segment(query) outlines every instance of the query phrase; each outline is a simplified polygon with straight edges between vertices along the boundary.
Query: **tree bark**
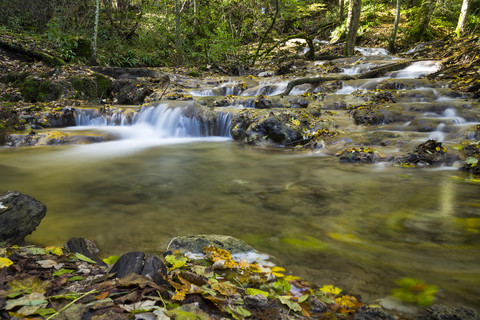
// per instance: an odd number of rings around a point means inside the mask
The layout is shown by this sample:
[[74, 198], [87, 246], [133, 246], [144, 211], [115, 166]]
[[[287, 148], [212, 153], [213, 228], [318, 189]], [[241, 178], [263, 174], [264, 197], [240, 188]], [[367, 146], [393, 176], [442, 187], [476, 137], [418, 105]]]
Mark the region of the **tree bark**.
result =
[[280, 11], [280, 6], [279, 4], [280, 0], [276, 0], [275, 3], [276, 8], [274, 9], [276, 10], [273, 18], [271, 23], [269, 27], [265, 32], [259, 44], [255, 54], [253, 58], [253, 60], [251, 64], [253, 66], [255, 63], [260, 51], [262, 46], [265, 41], [267, 36], [273, 28], [275, 24], [277, 18]]
[[347, 33], [347, 37], [345, 46], [344, 51], [344, 55], [349, 56], [354, 55], [354, 49], [357, 31], [359, 26], [361, 10], [361, 6], [362, 2], [361, 0], [351, 0], [350, 2], [349, 9], [347, 25], [348, 26]]
[[467, 19], [469, 9], [470, 5], [470, 0], [463, 0], [463, 2], [456, 30], [457, 37], [461, 37], [462, 33], [463, 34], [465, 26]]
[[182, 44], [180, 36], [180, 10], [178, 2], [178, 0], [175, 0], [175, 44], [177, 56], [177, 66], [180, 66], [183, 62], [183, 55]]
[[383, 75], [388, 72], [392, 71], [396, 71], [407, 67], [413, 62], [409, 61], [404, 61], [406, 62], [394, 63], [377, 67], [370, 70], [361, 74], [354, 76], [349, 76], [347, 75], [339, 77], [325, 77], [305, 78], [297, 79], [289, 82], [284, 92], [279, 95], [283, 96], [288, 95], [294, 87], [299, 85], [306, 84], [318, 84], [329, 81], [335, 81], [339, 80], [344, 81], [350, 80], [367, 79], [378, 77]]
[[389, 44], [389, 48], [390, 52], [394, 53], [395, 51], [395, 47], [396, 33], [397, 33], [400, 16], [400, 11], [401, 7], [400, 6], [401, 0], [397, 0], [396, 9], [396, 13], [395, 17], [394, 24], [391, 37]]
[[432, 14], [435, 9], [437, 0], [424, 0], [417, 14], [417, 17], [414, 24], [409, 33], [409, 40], [415, 42], [424, 40], [425, 36], [425, 31], [427, 30]]
[[90, 60], [90, 64], [94, 65], [98, 64], [97, 61], [96, 53], [97, 49], [97, 42], [98, 30], [99, 10], [99, 0], [95, 0], [95, 14], [94, 31], [92, 39], [92, 52]]
[[343, 0], [339, 0], [339, 22], [342, 23], [344, 19], [344, 7], [345, 1]]

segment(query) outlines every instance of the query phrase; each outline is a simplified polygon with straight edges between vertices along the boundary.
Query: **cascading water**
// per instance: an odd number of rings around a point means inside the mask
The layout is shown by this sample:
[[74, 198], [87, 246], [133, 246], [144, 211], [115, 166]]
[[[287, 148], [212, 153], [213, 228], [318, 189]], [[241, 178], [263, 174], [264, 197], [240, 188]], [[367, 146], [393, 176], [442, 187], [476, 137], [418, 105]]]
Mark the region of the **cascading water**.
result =
[[127, 127], [131, 130], [113, 130], [125, 138], [146, 138], [150, 139], [185, 138], [206, 137], [210, 136], [225, 137], [230, 137], [230, 113], [219, 113], [217, 118], [211, 121], [205, 121], [197, 118], [184, 116], [185, 109], [181, 107], [171, 107], [166, 103], [162, 103], [156, 106], [145, 107], [133, 115], [127, 112], [116, 112], [109, 116], [100, 115], [88, 110], [77, 110], [75, 117], [77, 126], [84, 127], [93, 127], [107, 129], [112, 129], [112, 127]]

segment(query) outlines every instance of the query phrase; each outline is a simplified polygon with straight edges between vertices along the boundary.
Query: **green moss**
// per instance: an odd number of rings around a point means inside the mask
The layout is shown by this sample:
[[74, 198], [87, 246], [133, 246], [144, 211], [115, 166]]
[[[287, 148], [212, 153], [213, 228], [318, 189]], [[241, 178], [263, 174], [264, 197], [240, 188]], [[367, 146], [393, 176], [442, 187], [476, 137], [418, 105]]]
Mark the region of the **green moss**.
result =
[[109, 95], [111, 82], [108, 78], [101, 74], [96, 73], [95, 75], [96, 79], [97, 87], [97, 98], [100, 100], [105, 98]]
[[40, 83], [32, 77], [27, 77], [23, 83], [21, 90], [21, 92], [26, 102], [36, 102], [37, 100], [38, 95], [39, 91], [39, 87]]
[[44, 102], [46, 102], [56, 100], [60, 97], [61, 92], [62, 88], [61, 88], [60, 84], [56, 84], [51, 82], [51, 81], [46, 80], [46, 81], [41, 82], [38, 92], [37, 101]]
[[5, 83], [12, 83], [13, 86], [18, 86], [28, 77], [29, 73], [27, 72], [18, 73], [14, 72], [10, 72], [12, 73], [8, 73], [3, 79]]

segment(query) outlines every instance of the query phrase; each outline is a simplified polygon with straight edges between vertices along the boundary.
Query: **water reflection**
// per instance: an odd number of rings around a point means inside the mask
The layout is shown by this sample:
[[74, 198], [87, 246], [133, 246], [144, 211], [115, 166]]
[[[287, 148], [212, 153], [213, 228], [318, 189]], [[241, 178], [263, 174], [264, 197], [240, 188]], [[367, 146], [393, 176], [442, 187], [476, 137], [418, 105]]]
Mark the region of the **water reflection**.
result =
[[[101, 149], [114, 148], [108, 144], [28, 149], [0, 149], [0, 191], [15, 189], [32, 195], [48, 205], [47, 216], [29, 240], [44, 245], [61, 245], [68, 237], [79, 236], [95, 240], [106, 255], [136, 250], [161, 252], [171, 237], [186, 234], [213, 233], [227, 234], [244, 239], [260, 250], [272, 254], [282, 265], [316, 283], [337, 284], [370, 300], [384, 297], [394, 286], [394, 280], [404, 276], [416, 277], [440, 287], [439, 299], [475, 305], [480, 293], [480, 237], [477, 224], [480, 212], [479, 186], [458, 184], [451, 179], [459, 172], [352, 165], [338, 165], [335, 159], [320, 156], [264, 152], [258, 152], [229, 141], [188, 141], [182, 144], [146, 145], [133, 152], [119, 153], [104, 152], [109, 157], [102, 157]], [[131, 150], [128, 145], [116, 145], [118, 150]]]

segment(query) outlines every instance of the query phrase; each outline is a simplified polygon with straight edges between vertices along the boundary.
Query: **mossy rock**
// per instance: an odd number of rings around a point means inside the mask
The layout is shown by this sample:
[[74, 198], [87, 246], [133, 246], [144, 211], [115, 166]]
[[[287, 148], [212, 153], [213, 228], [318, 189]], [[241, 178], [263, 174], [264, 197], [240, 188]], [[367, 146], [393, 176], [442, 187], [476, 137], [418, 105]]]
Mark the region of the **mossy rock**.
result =
[[92, 54], [92, 46], [91, 41], [84, 38], [79, 38], [77, 41], [77, 45], [75, 51], [76, 56], [79, 58], [90, 59], [90, 58]]
[[27, 72], [15, 73], [17, 72], [12, 72], [10, 73], [9, 73], [3, 77], [2, 76], [2, 81], [6, 83], [10, 83], [14, 86], [20, 86], [20, 85], [29, 75], [29, 73]]
[[38, 93], [39, 93], [40, 81], [37, 80], [32, 77], [27, 77], [23, 83], [21, 90], [21, 92], [26, 102], [35, 102], [37, 101]]
[[69, 80], [76, 92], [75, 98], [93, 101], [98, 101], [107, 97], [110, 95], [110, 85], [111, 83], [109, 79], [101, 74], [95, 73], [93, 77], [84, 77], [72, 76]]
[[168, 246], [167, 250], [174, 251], [178, 251], [183, 253], [187, 252], [194, 253], [203, 253], [202, 248], [207, 247], [211, 245], [228, 251], [233, 254], [238, 253], [250, 252], [255, 250], [254, 248], [243, 241], [233, 237], [224, 235], [213, 235], [208, 235], [181, 236], [171, 239]]

